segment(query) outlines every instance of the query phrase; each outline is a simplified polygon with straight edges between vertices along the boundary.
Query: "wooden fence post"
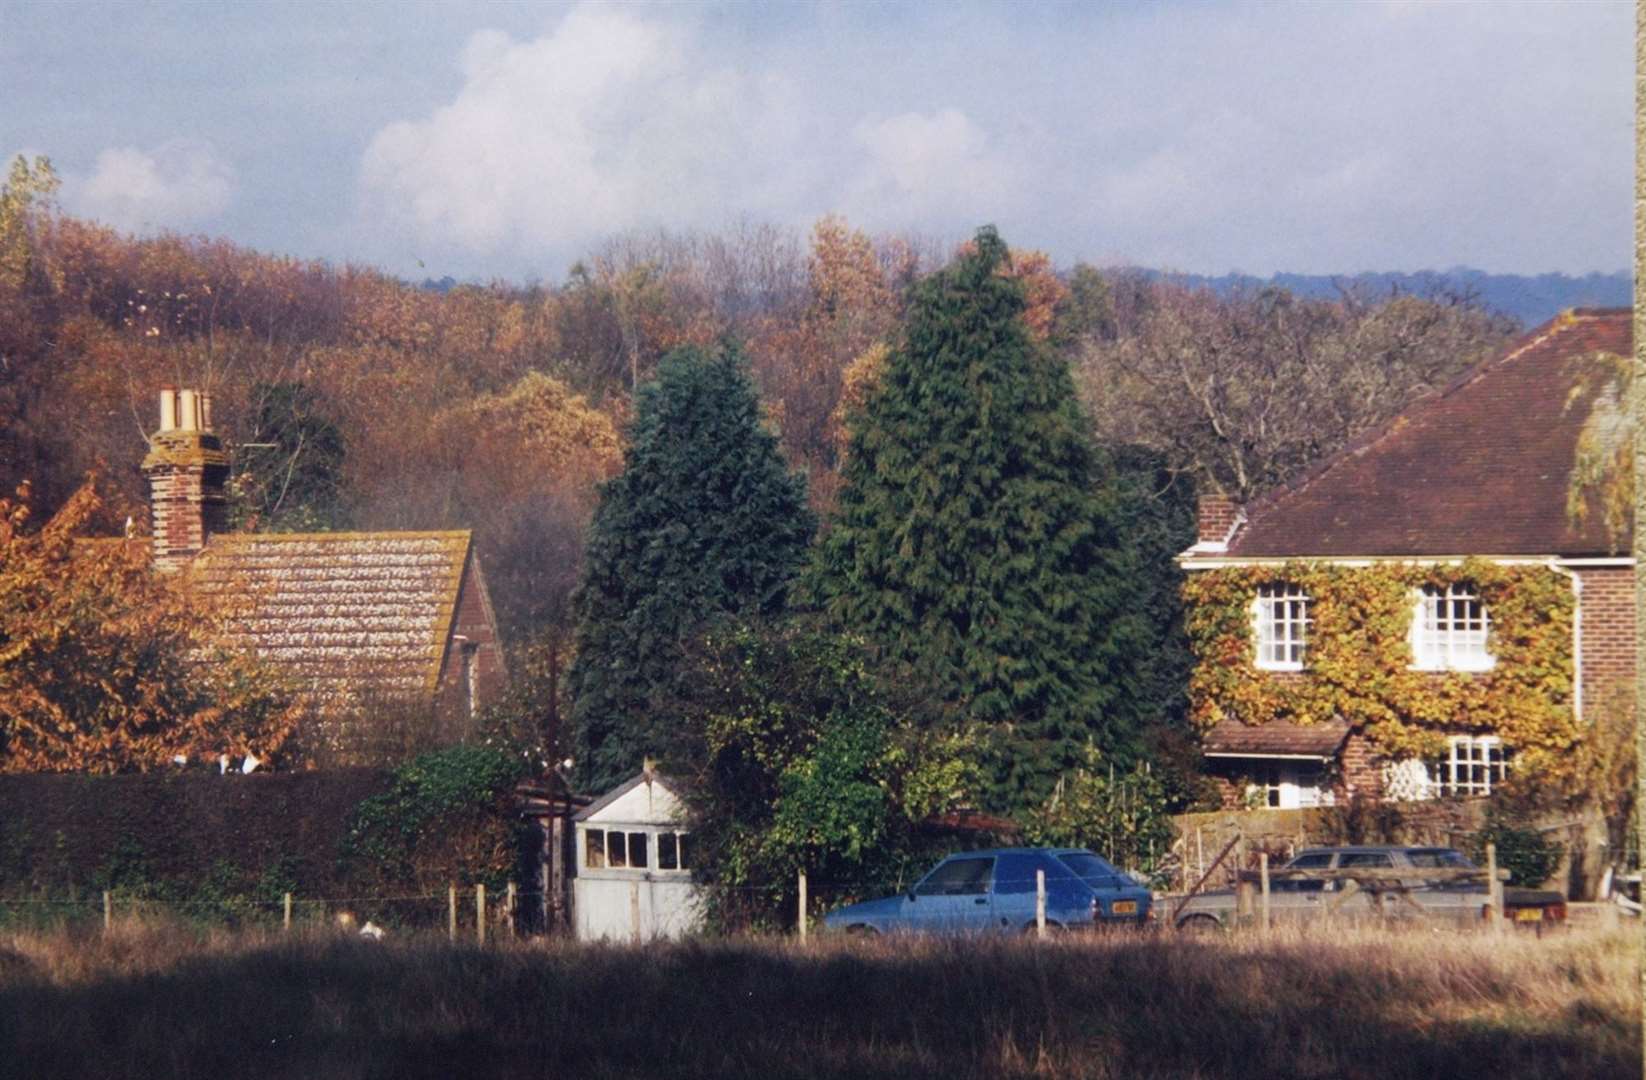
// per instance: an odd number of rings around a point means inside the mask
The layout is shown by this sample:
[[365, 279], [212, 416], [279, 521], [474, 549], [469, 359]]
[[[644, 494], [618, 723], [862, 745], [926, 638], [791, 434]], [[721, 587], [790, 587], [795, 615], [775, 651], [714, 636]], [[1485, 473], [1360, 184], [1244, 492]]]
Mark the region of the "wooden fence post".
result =
[[105, 933], [109, 932], [112, 928], [112, 897], [110, 891], [105, 890], [102, 892], [103, 908], [103, 925]]
[[1503, 894], [1498, 872], [1495, 843], [1489, 841], [1486, 845], [1486, 853], [1488, 876], [1488, 905], [1494, 930], [1501, 930], [1503, 926]]
[[486, 939], [486, 916], [485, 887], [483, 883], [477, 883], [475, 895], [477, 928], [477, 944], [484, 946]]
[[457, 936], [457, 895], [455, 883], [450, 883], [448, 887], [448, 935], [451, 942], [455, 943]]
[[507, 884], [506, 892], [505, 915], [508, 935], [512, 940], [516, 935], [516, 915], [517, 893], [516, 883], [511, 880]]
[[1046, 935], [1046, 903], [1045, 874], [1044, 869], [1036, 869], [1036, 906], [1035, 913], [1037, 938], [1044, 939]]
[[1268, 854], [1265, 850], [1259, 854], [1259, 866], [1261, 895], [1261, 926], [1264, 931], [1268, 931], [1271, 927], [1269, 860]]
[[288, 892], [283, 893], [283, 930], [290, 932], [292, 919], [292, 906], [293, 900], [292, 893]]
[[805, 869], [800, 869], [798, 876], [798, 926], [799, 940], [803, 944], [807, 941], [808, 933], [808, 885]]

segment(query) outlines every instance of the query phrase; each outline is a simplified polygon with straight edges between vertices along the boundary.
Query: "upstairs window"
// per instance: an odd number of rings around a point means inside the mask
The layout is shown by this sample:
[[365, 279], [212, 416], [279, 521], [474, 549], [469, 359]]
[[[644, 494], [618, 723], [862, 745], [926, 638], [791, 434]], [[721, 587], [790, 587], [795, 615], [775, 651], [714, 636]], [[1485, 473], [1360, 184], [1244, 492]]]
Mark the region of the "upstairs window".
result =
[[1254, 609], [1257, 667], [1270, 670], [1302, 670], [1310, 625], [1310, 599], [1299, 586], [1287, 583], [1276, 583], [1259, 587]]
[[1411, 637], [1415, 669], [1435, 671], [1479, 671], [1491, 668], [1495, 661], [1488, 649], [1489, 620], [1485, 606], [1474, 587], [1464, 584], [1453, 584], [1448, 586], [1427, 585], [1423, 588], [1416, 606]]

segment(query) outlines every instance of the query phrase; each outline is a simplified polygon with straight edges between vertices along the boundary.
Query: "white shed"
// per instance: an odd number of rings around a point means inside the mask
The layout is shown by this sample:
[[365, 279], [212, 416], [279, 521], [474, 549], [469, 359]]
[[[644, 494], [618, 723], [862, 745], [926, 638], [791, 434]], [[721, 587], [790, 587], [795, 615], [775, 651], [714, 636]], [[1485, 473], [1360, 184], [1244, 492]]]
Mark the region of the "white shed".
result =
[[640, 773], [575, 815], [574, 914], [577, 938], [640, 941], [682, 935], [699, 927], [702, 914], [700, 894], [691, 874], [692, 856], [689, 832], [681, 825], [686, 809], [670, 780], [655, 773]]

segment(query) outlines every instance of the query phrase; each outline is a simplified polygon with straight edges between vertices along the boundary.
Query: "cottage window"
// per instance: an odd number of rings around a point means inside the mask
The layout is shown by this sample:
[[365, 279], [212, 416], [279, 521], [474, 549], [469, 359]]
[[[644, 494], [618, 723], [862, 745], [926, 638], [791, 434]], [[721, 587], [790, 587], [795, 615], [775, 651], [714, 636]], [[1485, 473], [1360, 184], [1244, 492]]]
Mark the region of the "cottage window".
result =
[[1449, 737], [1447, 755], [1431, 768], [1431, 786], [1441, 795], [1460, 796], [1487, 795], [1491, 793], [1494, 783], [1501, 784], [1507, 774], [1507, 754], [1498, 736], [1465, 736]]
[[594, 869], [603, 868], [606, 864], [605, 849], [605, 835], [604, 830], [596, 829], [588, 829], [585, 833], [585, 856], [584, 863], [585, 867]]
[[1270, 670], [1301, 670], [1311, 621], [1310, 599], [1299, 586], [1287, 583], [1276, 583], [1260, 587], [1253, 607], [1256, 636], [1256, 662], [1258, 667]]
[[1485, 606], [1474, 587], [1464, 584], [1453, 584], [1448, 586], [1428, 585], [1424, 587], [1416, 603], [1411, 637], [1415, 667], [1422, 670], [1443, 671], [1479, 671], [1491, 668], [1495, 661], [1488, 649], [1489, 619]]

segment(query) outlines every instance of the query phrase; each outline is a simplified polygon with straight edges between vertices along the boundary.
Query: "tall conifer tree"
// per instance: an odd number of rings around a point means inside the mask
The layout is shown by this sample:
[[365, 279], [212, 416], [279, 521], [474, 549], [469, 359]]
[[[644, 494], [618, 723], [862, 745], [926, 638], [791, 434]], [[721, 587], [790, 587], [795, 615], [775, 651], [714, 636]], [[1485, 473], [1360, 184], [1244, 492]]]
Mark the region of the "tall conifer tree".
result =
[[962, 716], [985, 723], [994, 734], [993, 803], [1013, 810], [1045, 797], [1060, 774], [1080, 762], [1087, 743], [1122, 761], [1132, 753], [1136, 719], [1132, 682], [1138, 635], [1129, 588], [1130, 566], [1093, 484], [1094, 456], [1065, 363], [1031, 341], [1019, 317], [1025, 304], [1018, 284], [996, 273], [1010, 256], [994, 229], [984, 228], [971, 251], [916, 287], [902, 339], [889, 358], [880, 383], [854, 421], [835, 522], [821, 543], [812, 578], [816, 598], [836, 620], [922, 673]]
[[582, 581], [574, 602], [578, 621], [576, 658], [569, 672], [578, 779], [590, 790], [603, 790], [639, 770], [645, 755], [658, 753], [675, 741], [669, 727], [678, 722], [677, 691], [683, 644], [706, 620], [720, 613], [771, 615], [783, 610], [791, 581], [802, 563], [816, 523], [806, 504], [804, 477], [790, 471], [779, 454], [776, 438], [762, 426], [759, 404], [740, 351], [727, 343], [710, 352], [683, 348], [662, 359], [655, 381], [640, 388], [624, 471], [602, 489], [586, 554]]

